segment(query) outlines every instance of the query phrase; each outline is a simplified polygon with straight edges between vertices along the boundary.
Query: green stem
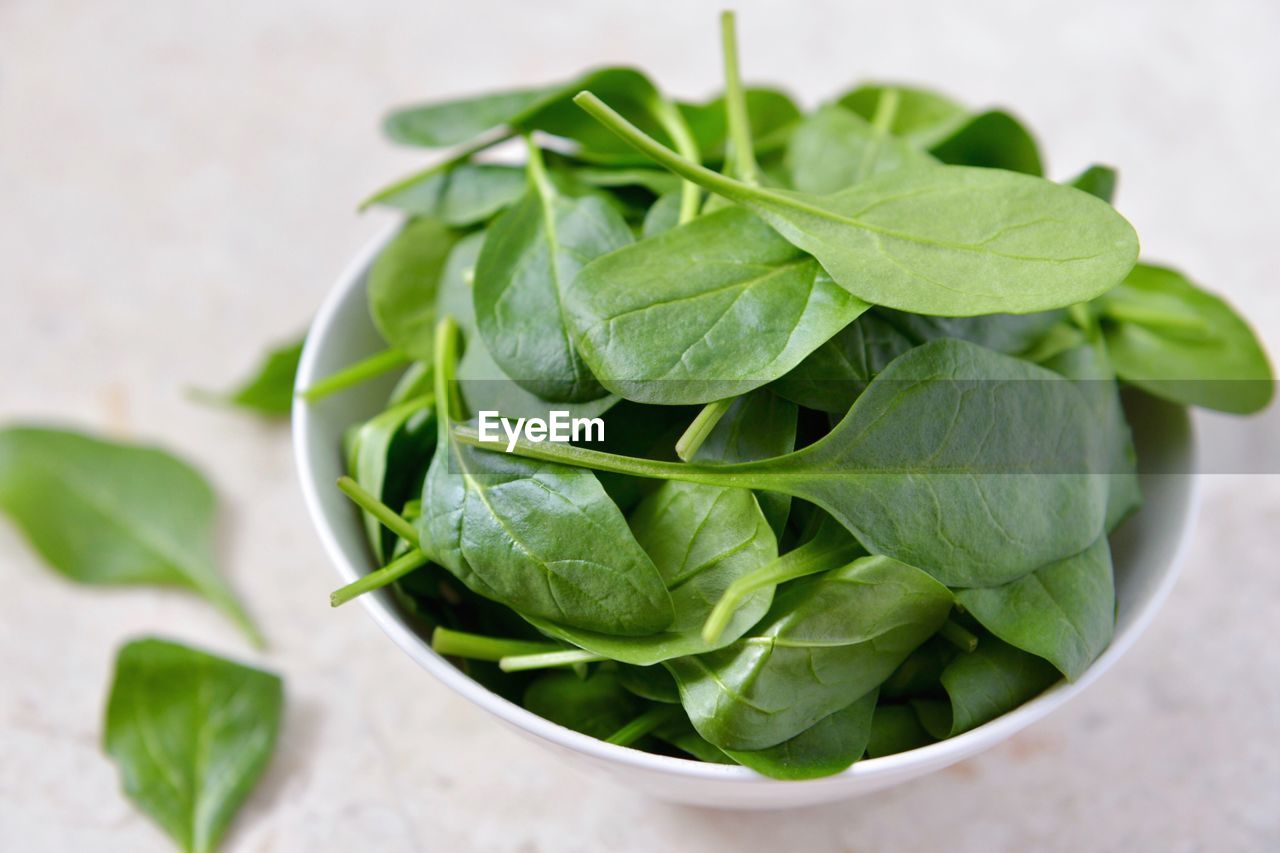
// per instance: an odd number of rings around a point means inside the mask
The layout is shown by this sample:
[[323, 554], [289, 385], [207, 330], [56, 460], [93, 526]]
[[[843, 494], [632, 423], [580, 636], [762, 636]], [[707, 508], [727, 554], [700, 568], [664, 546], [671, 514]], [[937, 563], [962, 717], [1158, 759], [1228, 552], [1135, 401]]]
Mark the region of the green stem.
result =
[[735, 29], [735, 17], [732, 11], [724, 11], [721, 16], [721, 32], [726, 92], [725, 96], [726, 116], [733, 157], [732, 172], [742, 182], [751, 185], [757, 185], [759, 168], [754, 153], [748, 112], [740, 76]]
[[890, 87], [881, 91], [872, 120], [872, 140], [868, 150], [859, 165], [856, 178], [860, 181], [866, 178], [871, 172], [877, 161], [885, 139], [889, 132], [897, 113], [899, 102], [899, 91]]
[[421, 548], [418, 531], [413, 525], [361, 486], [351, 476], [342, 476], [337, 482], [338, 488], [355, 503], [374, 517], [391, 531], [417, 548]]
[[[650, 105], [650, 110], [658, 124], [667, 132], [680, 155], [693, 163], [700, 162], [701, 156], [696, 142], [683, 116], [671, 102], [663, 98], [659, 99]], [[697, 216], [700, 202], [700, 190], [696, 183], [687, 179], [682, 182], [678, 224], [684, 224]]]
[[1105, 306], [1103, 314], [1106, 319], [1122, 322], [1129, 322], [1158, 329], [1167, 329], [1180, 333], [1191, 333], [1205, 336], [1208, 332], [1208, 327], [1203, 321], [1196, 317], [1177, 314], [1135, 304], [1128, 304], [1113, 300]]
[[457, 358], [458, 325], [451, 315], [444, 315], [438, 322], [435, 330], [433, 355], [435, 364], [434, 387], [437, 410], [438, 432], [438, 448], [447, 448], [450, 435], [450, 426], [453, 421], [462, 419], [461, 405], [456, 395], [450, 393], [454, 384]]
[[524, 134], [527, 153], [526, 172], [530, 182], [543, 200], [553, 198], [556, 193], [549, 180], [541, 150], [534, 140], [531, 134]]
[[938, 634], [964, 652], [969, 653], [975, 651], [979, 643], [979, 638], [967, 629], [955, 621], [949, 620], [942, 626]]
[[311, 403], [328, 396], [410, 363], [411, 359], [395, 349], [388, 349], [348, 366], [338, 372], [318, 381], [301, 393], [302, 398]]
[[482, 139], [461, 149], [453, 155], [442, 161], [399, 180], [379, 190], [360, 203], [358, 210], [363, 211], [369, 207], [397, 194], [410, 187], [435, 175], [449, 171], [467, 161], [477, 154], [515, 137], [514, 131], [503, 131], [497, 135]]
[[705, 441], [731, 406], [736, 398], [727, 398], [706, 404], [677, 441], [675, 446], [677, 457], [686, 462], [691, 461]]
[[606, 657], [588, 651], [577, 649], [559, 649], [555, 651], [547, 651], [531, 653], [514, 653], [503, 656], [498, 662], [502, 672], [517, 672], [538, 669], [566, 666], [604, 661]]
[[776, 586], [784, 582], [842, 566], [863, 552], [857, 544], [846, 536], [831, 538], [820, 535], [764, 566], [736, 579], [727, 587], [703, 625], [702, 636], [707, 643], [715, 643], [723, 633], [741, 602], [757, 590]]
[[379, 589], [397, 581], [404, 576], [429, 562], [429, 557], [419, 549], [415, 548], [383, 567], [372, 572], [349, 584], [333, 592], [330, 597], [331, 606], [337, 607], [365, 593]]
[[534, 654], [561, 648], [552, 643], [505, 638], [499, 638], [451, 630], [443, 627], [436, 627], [433, 633], [431, 643], [433, 650], [442, 655], [489, 661], [499, 661], [506, 656]]
[[674, 721], [682, 713], [682, 708], [677, 705], [662, 704], [650, 709], [628, 723], [607, 738], [606, 742], [617, 745], [628, 746], [666, 723]]

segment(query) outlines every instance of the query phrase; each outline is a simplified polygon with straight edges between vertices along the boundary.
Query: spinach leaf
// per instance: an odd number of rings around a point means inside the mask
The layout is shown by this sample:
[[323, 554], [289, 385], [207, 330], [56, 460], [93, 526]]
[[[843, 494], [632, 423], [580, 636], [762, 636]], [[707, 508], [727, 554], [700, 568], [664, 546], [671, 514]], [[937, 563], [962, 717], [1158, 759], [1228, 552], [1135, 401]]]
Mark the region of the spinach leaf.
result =
[[418, 180], [401, 185], [392, 192], [379, 195], [375, 203], [401, 210], [413, 216], [426, 217], [460, 228], [483, 222], [521, 198], [527, 186], [523, 170], [512, 166], [464, 163], [446, 171], [429, 174]]
[[921, 724], [916, 713], [910, 705], [900, 704], [881, 704], [876, 707], [872, 718], [869, 737], [866, 750], [868, 758], [875, 758], [908, 751], [928, 744], [935, 741]]
[[[790, 96], [778, 90], [747, 86], [743, 91], [750, 128], [751, 143], [757, 154], [768, 154], [783, 149], [795, 125], [801, 118], [801, 113]], [[722, 162], [727, 155], [729, 144], [729, 124], [727, 118], [726, 99], [723, 95], [702, 104], [679, 103], [679, 108], [706, 162]]]
[[[349, 453], [349, 471], [358, 484], [397, 512], [412, 498], [421, 494], [423, 479], [435, 445], [438, 429], [435, 419], [434, 400], [427, 395], [393, 406], [356, 428]], [[369, 512], [363, 512], [366, 533], [376, 561], [386, 563], [398, 538]]]
[[790, 139], [785, 159], [790, 175], [790, 187], [801, 192], [823, 195], [846, 189], [869, 176], [904, 168], [925, 168], [937, 164], [933, 158], [901, 139], [876, 130], [867, 120], [837, 105], [828, 105], [806, 118], [797, 126]]
[[592, 261], [567, 287], [566, 307], [581, 356], [605, 387], [631, 400], [662, 404], [701, 403], [742, 394], [780, 376], [865, 310], [867, 305], [830, 281], [816, 262], [796, 249], [756, 217], [740, 209], [725, 209]]
[[1101, 165], [1092, 165], [1079, 175], [1068, 183], [1073, 186], [1110, 203], [1112, 203], [1118, 180], [1118, 175], [1115, 169]]
[[680, 704], [679, 692], [674, 679], [662, 665], [640, 666], [620, 664], [618, 672], [620, 682], [628, 691], [646, 700], [668, 704]]
[[665, 193], [657, 199], [647, 212], [642, 223], [641, 237], [646, 239], [671, 230], [679, 226], [679, 222], [682, 197], [680, 192]]
[[1120, 378], [1156, 396], [1182, 404], [1199, 406], [1237, 414], [1250, 414], [1268, 407], [1273, 395], [1273, 375], [1268, 359], [1252, 330], [1224, 300], [1203, 290], [1174, 269], [1139, 263], [1121, 285], [1100, 297], [1094, 304], [1100, 320], [1109, 358]]
[[623, 635], [645, 635], [664, 630], [674, 618], [671, 600], [658, 570], [627, 527], [625, 519], [590, 471], [481, 452], [451, 439], [448, 422], [459, 406], [452, 389], [458, 327], [447, 316], [436, 331], [436, 391], [439, 446], [428, 470], [423, 491], [423, 512], [417, 524], [425, 551], [477, 594], [507, 605], [526, 616], [584, 630]]
[[236, 389], [224, 395], [196, 392], [197, 399], [212, 402], [224, 402], [268, 416], [284, 416], [289, 414], [293, 405], [295, 377], [304, 342], [300, 339], [291, 343], [284, 344], [269, 351], [254, 375], [246, 380]]
[[751, 634], [723, 649], [703, 655], [677, 658], [665, 663], [679, 685], [682, 703], [701, 736], [723, 749], [756, 750], [774, 746], [795, 736], [873, 690], [921, 643], [945, 622], [952, 600], [947, 589], [919, 570], [885, 557], [866, 557], [815, 578], [805, 579], [780, 589], [769, 612]]
[[940, 161], [951, 164], [1008, 170], [1038, 177], [1045, 173], [1035, 138], [1015, 117], [1001, 110], [993, 110], [974, 115], [945, 138], [931, 146], [929, 150]]
[[[629, 458], [563, 445], [516, 443], [516, 454], [625, 474], [783, 492], [819, 505], [844, 525], [870, 553], [887, 555], [924, 569], [949, 586], [991, 586], [1011, 581], [1049, 562], [1081, 551], [1102, 533], [1107, 500], [1105, 479], [1092, 474], [1097, 454], [1090, 413], [1075, 386], [1043, 368], [962, 341], [941, 339], [908, 351], [877, 376], [846, 415], [825, 437], [794, 453], [763, 461], [717, 465], [677, 464]], [[454, 435], [469, 444], [480, 444], [473, 429], [457, 429]]]
[[644, 704], [623, 687], [617, 673], [602, 669], [597, 669], [584, 679], [570, 672], [554, 671], [541, 675], [530, 684], [524, 693], [523, 704], [526, 709], [564, 727], [601, 739], [607, 738], [643, 711]]
[[432, 218], [418, 218], [410, 221], [384, 248], [369, 272], [367, 285], [370, 314], [376, 327], [390, 346], [413, 359], [430, 360], [432, 353], [432, 333], [436, 320], [435, 303], [446, 261], [458, 237], [457, 233], [440, 221]]
[[876, 312], [914, 342], [920, 344], [943, 338], [965, 340], [1010, 355], [1020, 355], [1031, 349], [1046, 335], [1053, 326], [1064, 319], [1066, 312], [1055, 310], [1025, 314], [994, 314], [964, 317], [925, 316], [880, 308]]
[[709, 643], [700, 632], [713, 606], [734, 580], [772, 562], [777, 556], [776, 539], [750, 491], [669, 481], [640, 502], [630, 519], [632, 533], [656, 566], [674, 605], [675, 619], [664, 630], [646, 636], [625, 637], [564, 627], [542, 620], [531, 620], [544, 633], [614, 660], [645, 667], [675, 657], [702, 653], [726, 645], [741, 636], [765, 614], [773, 597], [772, 588], [761, 589], [742, 602], [722, 636]]
[[624, 187], [640, 187], [658, 196], [670, 193], [679, 193], [680, 180], [668, 172], [651, 168], [628, 167], [606, 168], [583, 165], [574, 163], [570, 173], [574, 181], [594, 187], [613, 189]]
[[278, 676], [165, 640], [148, 638], [129, 642], [118, 652], [115, 675], [106, 711], [104, 748], [119, 766], [125, 794], [163, 828], [183, 850], [201, 853], [213, 850], [268, 763], [276, 741], [283, 701], [282, 681]]
[[567, 324], [565, 298], [586, 262], [631, 243], [631, 231], [620, 216], [597, 198], [568, 199], [560, 195], [552, 186], [541, 164], [540, 152], [530, 144], [530, 189], [521, 202], [497, 219], [490, 228], [476, 263], [473, 293], [478, 331], [494, 361], [518, 384], [546, 400], [579, 402], [600, 398], [606, 394], [576, 350]]
[[0, 505], [50, 566], [73, 581], [97, 585], [148, 584], [183, 587], [197, 592], [229, 616], [257, 646], [263, 639], [215, 566], [213, 546], [215, 496], [206, 479], [189, 464], [157, 448], [107, 441], [69, 430], [11, 425], [0, 430]]
[[887, 92], [896, 93], [898, 103], [890, 127], [892, 133], [911, 142], [921, 149], [927, 149], [953, 133], [966, 119], [968, 112], [964, 107], [943, 95], [919, 88], [894, 84], [866, 84], [858, 87], [837, 99], [836, 104], [870, 121]]
[[843, 192], [823, 197], [751, 186], [716, 173], [677, 155], [632, 125], [588, 91], [575, 98], [582, 107], [625, 140], [671, 171], [753, 211], [801, 250], [813, 255], [834, 281], [868, 302], [913, 312], [951, 316], [1042, 311], [1093, 298], [1117, 284], [1136, 262], [1138, 242], [1131, 226], [1106, 203], [1083, 192], [1040, 179], [1001, 170], [958, 166], [901, 170], [872, 177]]
[[956, 591], [956, 600], [984, 627], [1002, 640], [1022, 650], [1046, 659], [1070, 680], [1078, 679], [1110, 642], [1115, 624], [1115, 596], [1110, 549], [1105, 536], [1081, 553], [1042, 567], [1031, 574], [1003, 586]]
[[896, 358], [915, 346], [917, 342], [905, 334], [875, 310], [863, 314], [815, 350], [794, 368], [769, 386], [775, 393], [804, 407], [839, 415], [846, 413], [872, 379]]
[[796, 780], [820, 778], [842, 772], [863, 756], [867, 749], [871, 734], [873, 714], [876, 708], [877, 691], [873, 689], [851, 705], [824, 718], [799, 734], [777, 745], [761, 750], [725, 750], [726, 754], [736, 762], [773, 779]]
[[1058, 671], [1043, 659], [1019, 650], [991, 636], [982, 636], [976, 651], [956, 657], [943, 672], [941, 680], [948, 697], [947, 701], [924, 700], [912, 702], [924, 728], [934, 738], [941, 739], [959, 734], [991, 720], [1019, 706], [1042, 692], [1060, 678]]
[[655, 737], [677, 748], [698, 760], [709, 763], [733, 765], [737, 763], [724, 752], [701, 737], [685, 719], [679, 719], [667, 723], [657, 728], [653, 733]]

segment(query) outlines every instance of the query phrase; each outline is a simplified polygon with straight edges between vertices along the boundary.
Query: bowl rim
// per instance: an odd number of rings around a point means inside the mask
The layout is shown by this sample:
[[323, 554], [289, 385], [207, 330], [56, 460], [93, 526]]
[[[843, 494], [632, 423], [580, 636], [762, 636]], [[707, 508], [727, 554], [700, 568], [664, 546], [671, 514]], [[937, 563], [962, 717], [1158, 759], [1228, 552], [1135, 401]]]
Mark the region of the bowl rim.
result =
[[[836, 775], [809, 780], [775, 780], [742, 766], [717, 764], [657, 754], [609, 743], [556, 724], [495, 693], [457, 669], [408, 626], [381, 596], [361, 595], [360, 602], [380, 628], [406, 654], [452, 690], [509, 725], [555, 745], [606, 763], [690, 779], [754, 786], [772, 785], [817, 787], [844, 784], [855, 778], [890, 778], [924, 767], [937, 768], [968, 758], [1049, 715], [1094, 682], [1130, 649], [1159, 612], [1177, 579], [1191, 543], [1201, 500], [1200, 475], [1190, 474], [1178, 541], [1156, 588], [1124, 629], [1117, 632], [1106, 649], [1075, 682], [1062, 681], [1015, 709], [959, 735], [901, 753], [860, 760]], [[348, 560], [321, 502], [320, 489], [334, 486], [321, 482], [311, 463], [318, 449], [311, 446], [311, 405], [298, 393], [316, 381], [322, 344], [333, 331], [341, 308], [351, 290], [361, 285], [375, 257], [401, 227], [397, 220], [364, 245], [346, 265], [326, 295], [307, 334], [297, 372], [291, 418], [294, 455], [306, 508], [326, 553], [343, 583], [353, 582], [367, 572]], [[1188, 453], [1194, 463], [1197, 448], [1194, 428], [1189, 422]], [[334, 447], [321, 452], [338, 452]]]

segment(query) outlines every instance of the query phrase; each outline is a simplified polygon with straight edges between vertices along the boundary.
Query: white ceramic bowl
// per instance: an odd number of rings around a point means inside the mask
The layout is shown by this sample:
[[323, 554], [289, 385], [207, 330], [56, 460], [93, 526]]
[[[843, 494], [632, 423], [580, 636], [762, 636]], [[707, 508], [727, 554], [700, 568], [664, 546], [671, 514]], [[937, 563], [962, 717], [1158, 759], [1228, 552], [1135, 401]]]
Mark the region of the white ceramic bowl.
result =
[[[1077, 682], [1059, 684], [1010, 713], [959, 736], [909, 752], [859, 762], [841, 774], [813, 781], [791, 782], [766, 779], [745, 768], [660, 756], [606, 743], [554, 724], [487, 690], [430, 649], [429, 638], [414, 632], [401, 618], [385, 590], [360, 598], [375, 621], [403, 651], [438, 679], [488, 713], [574, 763], [600, 771], [636, 791], [683, 804], [742, 809], [758, 809], [803, 806], [857, 796], [935, 771], [981, 752], [1050, 713], [1089, 686], [1125, 653], [1153, 618], [1171, 588], [1193, 526], [1198, 494], [1192, 470], [1193, 441], [1186, 413], [1148, 399], [1132, 414], [1145, 470], [1141, 481], [1147, 504], [1112, 537], [1118, 596], [1118, 619], [1115, 637], [1107, 650]], [[292, 411], [296, 460], [309, 513], [342, 583], [353, 581], [373, 568], [357, 514], [333, 484], [344, 471], [339, 447], [344, 429], [380, 410], [393, 380], [385, 377], [312, 404], [299, 400]], [[298, 389], [384, 347], [367, 314], [364, 275], [390, 233], [374, 241], [348, 266], [324, 302], [308, 335], [297, 377]]]

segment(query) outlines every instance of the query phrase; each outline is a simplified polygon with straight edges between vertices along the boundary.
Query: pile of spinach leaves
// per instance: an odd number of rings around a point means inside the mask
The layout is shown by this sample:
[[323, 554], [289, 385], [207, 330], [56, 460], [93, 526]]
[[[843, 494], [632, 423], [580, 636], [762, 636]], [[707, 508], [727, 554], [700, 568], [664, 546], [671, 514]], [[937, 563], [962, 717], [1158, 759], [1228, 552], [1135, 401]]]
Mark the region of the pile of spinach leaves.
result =
[[[1139, 261], [1137, 235], [1111, 204], [1116, 172], [1096, 165], [1066, 184], [1047, 180], [1036, 138], [1007, 111], [972, 111], [933, 91], [864, 84], [805, 114], [783, 91], [741, 85], [731, 15], [723, 18], [725, 92], [702, 104], [670, 100], [639, 70], [608, 67], [562, 83], [399, 109], [385, 123], [393, 140], [426, 148], [453, 147], [449, 157], [376, 193], [366, 202], [403, 211], [406, 223], [368, 272], [369, 309], [389, 348], [315, 388], [325, 394], [369, 375], [409, 365], [384, 411], [349, 432], [344, 490], [359, 504], [378, 569], [333, 596], [335, 604], [385, 586], [436, 647], [481, 682], [559, 724], [619, 744], [796, 779], [835, 774], [865, 756], [887, 755], [961, 733], [1005, 713], [1060, 679], [1078, 679], [1110, 642], [1116, 600], [1108, 535], [1142, 503], [1121, 386], [1184, 404], [1250, 414], [1270, 404], [1272, 369], [1252, 332], [1228, 305], [1172, 269]], [[482, 441], [470, 418], [484, 408], [512, 418], [561, 410], [605, 419], [602, 446], [518, 442], [512, 454]], [[524, 167], [488, 161], [489, 148], [522, 143]]]

